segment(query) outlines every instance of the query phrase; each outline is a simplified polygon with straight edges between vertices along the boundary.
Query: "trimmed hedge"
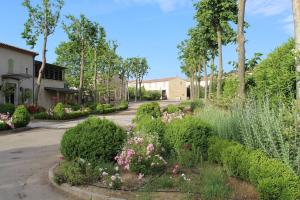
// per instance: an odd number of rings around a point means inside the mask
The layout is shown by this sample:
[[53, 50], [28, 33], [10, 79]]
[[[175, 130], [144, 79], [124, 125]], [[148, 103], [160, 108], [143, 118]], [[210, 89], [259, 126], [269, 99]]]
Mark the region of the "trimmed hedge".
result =
[[167, 125], [165, 137], [167, 142], [170, 147], [174, 149], [178, 155], [183, 149], [188, 148], [192, 150], [196, 150], [200, 151], [202, 157], [205, 161], [207, 159], [208, 141], [208, 137], [212, 134], [212, 130], [209, 125], [205, 123], [198, 119], [191, 116], [188, 116], [181, 120], [174, 120]]
[[23, 105], [21, 105], [17, 107], [12, 117], [12, 123], [15, 128], [25, 127], [29, 124], [30, 120], [30, 115], [25, 106]]
[[9, 113], [11, 115], [13, 114], [15, 110], [15, 106], [13, 104], [7, 103], [8, 104], [4, 104], [0, 105], [0, 113], [5, 114]]
[[246, 181], [249, 181], [256, 186], [262, 200], [295, 200], [300, 198], [300, 184], [299, 177], [295, 174], [291, 168], [282, 162], [276, 159], [270, 158], [263, 152], [260, 150], [251, 150], [240, 144], [222, 139], [218, 137], [213, 137], [209, 139], [209, 147], [208, 152], [209, 160], [223, 165], [228, 174], [242, 179]]
[[143, 104], [140, 106], [139, 107], [136, 114], [136, 118], [137, 122], [138, 120], [146, 115], [152, 116], [153, 118], [157, 118], [161, 116], [161, 112], [159, 103], [155, 102], [150, 102], [152, 103], [147, 103]]
[[62, 139], [60, 148], [61, 152], [67, 160], [71, 161], [77, 158], [82, 158], [92, 162], [101, 162], [112, 161], [117, 154], [121, 149], [123, 145], [126, 138], [126, 132], [121, 128], [112, 122], [105, 119], [103, 120], [93, 117], [91, 117], [85, 121], [77, 125], [77, 126], [66, 131]]
[[163, 109], [163, 111], [168, 113], [169, 114], [180, 112], [182, 110], [177, 106], [172, 104], [168, 104], [170, 105], [167, 105], [167, 107]]

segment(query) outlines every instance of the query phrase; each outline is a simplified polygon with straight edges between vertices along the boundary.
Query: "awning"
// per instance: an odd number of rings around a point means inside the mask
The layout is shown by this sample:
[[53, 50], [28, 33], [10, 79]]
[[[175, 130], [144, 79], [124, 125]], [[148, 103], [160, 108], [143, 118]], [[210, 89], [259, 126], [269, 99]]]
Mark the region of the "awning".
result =
[[2, 79], [14, 79], [19, 81], [20, 80], [32, 78], [32, 75], [26, 74], [4, 74], [3, 76], [2, 74]]
[[78, 93], [78, 90], [71, 89], [69, 88], [60, 88], [48, 87], [43, 88], [47, 91], [57, 92], [64, 93], [72, 94], [74, 93]]

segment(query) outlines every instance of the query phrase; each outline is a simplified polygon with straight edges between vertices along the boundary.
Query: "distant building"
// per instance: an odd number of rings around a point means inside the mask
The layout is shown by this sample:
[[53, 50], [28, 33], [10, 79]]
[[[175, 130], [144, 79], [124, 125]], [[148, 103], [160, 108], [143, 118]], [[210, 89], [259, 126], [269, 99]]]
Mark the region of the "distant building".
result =
[[[0, 42], [0, 84], [1, 88], [0, 95], [0, 104], [7, 103], [11, 103], [16, 105], [21, 104], [28, 104], [33, 103], [34, 95], [34, 91], [36, 84], [38, 73], [41, 66], [41, 61], [35, 61], [35, 58], [38, 54], [34, 52], [6, 44]], [[64, 76], [64, 72], [65, 68], [55, 65], [47, 63], [45, 69], [42, 80], [39, 97], [39, 104], [45, 108], [49, 108], [58, 102], [75, 101], [74, 95], [77, 91], [65, 87]]]
[[[162, 99], [175, 100], [186, 100], [190, 98], [190, 81], [179, 77], [168, 77], [170, 78], [165, 78], [149, 80], [144, 80], [142, 84], [142, 88], [143, 87], [148, 91], [160, 91], [162, 95]], [[131, 87], [135, 88], [136, 83], [135, 80], [131, 80], [133, 81], [129, 81], [128, 86]], [[205, 82], [203, 79], [200, 83], [200, 84], [203, 88], [205, 86]], [[208, 83], [209, 85], [209, 80]]]

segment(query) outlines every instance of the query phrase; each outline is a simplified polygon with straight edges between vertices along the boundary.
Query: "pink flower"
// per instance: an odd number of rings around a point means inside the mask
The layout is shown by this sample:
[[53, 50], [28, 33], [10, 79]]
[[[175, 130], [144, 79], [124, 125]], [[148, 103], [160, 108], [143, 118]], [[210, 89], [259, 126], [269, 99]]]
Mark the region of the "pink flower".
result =
[[111, 176], [111, 180], [114, 181], [116, 180], [116, 176], [112, 175], [114, 176]]
[[128, 164], [124, 166], [125, 171], [126, 170], [130, 170], [130, 165]]
[[176, 175], [178, 172], [179, 166], [180, 165], [176, 164], [172, 171], [173, 175]]
[[154, 150], [154, 145], [152, 144], [148, 144], [147, 149], [147, 155], [151, 154]]
[[134, 155], [135, 155], [135, 151], [132, 149], [128, 149], [127, 152], [127, 157], [130, 158]]

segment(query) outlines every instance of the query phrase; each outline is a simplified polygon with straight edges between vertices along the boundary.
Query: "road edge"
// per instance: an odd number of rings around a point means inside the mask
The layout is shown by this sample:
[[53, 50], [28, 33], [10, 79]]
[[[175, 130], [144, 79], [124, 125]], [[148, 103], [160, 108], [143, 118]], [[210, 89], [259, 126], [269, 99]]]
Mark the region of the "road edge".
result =
[[72, 186], [71, 186], [67, 184], [58, 185], [58, 184], [54, 182], [54, 170], [58, 165], [58, 163], [57, 163], [49, 169], [48, 174], [48, 178], [52, 186], [53, 186], [57, 189], [65, 193], [73, 196], [80, 199], [89, 200], [127, 200], [125, 199], [124, 199], [112, 197], [102, 194], [86, 191], [78, 187]]

